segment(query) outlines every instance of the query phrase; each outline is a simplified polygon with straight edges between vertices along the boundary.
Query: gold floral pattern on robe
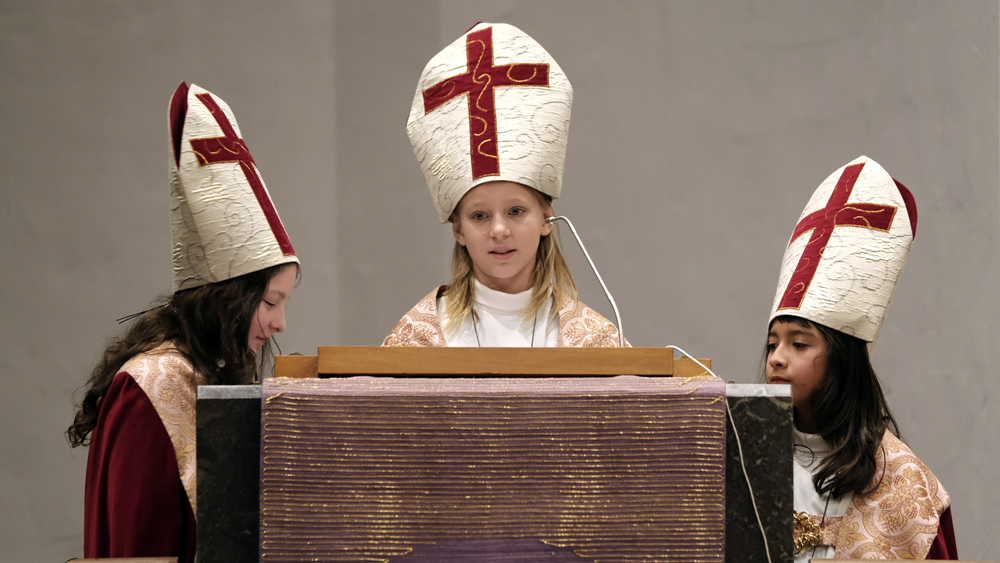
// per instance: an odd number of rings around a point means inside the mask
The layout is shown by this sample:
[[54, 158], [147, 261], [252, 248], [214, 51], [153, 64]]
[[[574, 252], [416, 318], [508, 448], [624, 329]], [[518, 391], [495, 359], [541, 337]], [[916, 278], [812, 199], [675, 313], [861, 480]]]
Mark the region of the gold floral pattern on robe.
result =
[[559, 311], [559, 332], [558, 347], [619, 347], [619, 334], [616, 326], [597, 312], [578, 301], [574, 301], [567, 298]]
[[118, 371], [128, 373], [144, 391], [161, 419], [174, 447], [180, 479], [189, 500], [193, 513], [197, 515], [196, 504], [196, 418], [195, 413], [197, 386], [205, 383], [204, 379], [176, 349], [173, 344], [168, 342], [128, 360]]
[[404, 316], [385, 339], [382, 346], [387, 347], [426, 347], [447, 346], [437, 312], [437, 299], [447, 286], [440, 286], [425, 297]]
[[[558, 347], [619, 347], [618, 330], [614, 324], [592, 309], [580, 302], [566, 298], [559, 309]], [[448, 286], [440, 286], [425, 297], [400, 320], [392, 331], [385, 339], [382, 345], [388, 347], [408, 346], [421, 347], [447, 346], [437, 311], [437, 300]]]
[[[925, 559], [937, 534], [940, 516], [950, 505], [950, 497], [933, 474], [913, 453], [910, 449], [887, 430], [882, 441], [885, 457], [879, 456], [876, 467], [876, 480], [881, 478], [871, 493], [855, 494], [845, 514], [840, 517], [827, 517], [823, 527], [823, 543], [835, 547], [835, 558], [860, 559]], [[823, 520], [820, 516], [810, 514], [810, 520], [817, 526]]]

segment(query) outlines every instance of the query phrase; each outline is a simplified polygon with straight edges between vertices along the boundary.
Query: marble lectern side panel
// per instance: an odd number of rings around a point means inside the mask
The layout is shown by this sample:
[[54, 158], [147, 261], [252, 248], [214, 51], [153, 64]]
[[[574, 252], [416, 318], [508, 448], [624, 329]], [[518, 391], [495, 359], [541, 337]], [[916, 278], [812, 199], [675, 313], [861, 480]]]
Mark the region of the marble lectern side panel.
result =
[[201, 563], [251, 562], [259, 560], [259, 469], [261, 402], [261, 386], [203, 386], [198, 388], [197, 411], [197, 560]]
[[[747, 483], [749, 478], [766, 536], [772, 563], [792, 562], [792, 516], [793, 512], [792, 459], [792, 406], [790, 388], [786, 386], [757, 384], [728, 384], [727, 397], [732, 416], [727, 425], [726, 503], [726, 563], [768, 563], [763, 537], [754, 512]], [[739, 450], [733, 430], [733, 422], [738, 432], [747, 473], [745, 478], [740, 462]]]

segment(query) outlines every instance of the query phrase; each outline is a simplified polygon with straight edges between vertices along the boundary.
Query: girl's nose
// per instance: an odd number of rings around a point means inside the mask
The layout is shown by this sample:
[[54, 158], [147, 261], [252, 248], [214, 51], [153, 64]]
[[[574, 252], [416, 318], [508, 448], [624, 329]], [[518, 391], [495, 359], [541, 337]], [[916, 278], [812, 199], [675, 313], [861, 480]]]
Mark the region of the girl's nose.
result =
[[495, 238], [503, 238], [509, 235], [510, 232], [507, 223], [505, 219], [501, 217], [498, 217], [493, 220], [491, 227], [491, 235]]
[[769, 353], [767, 360], [768, 365], [773, 368], [785, 366], [784, 351], [782, 347], [779, 344], [776, 348]]
[[284, 307], [281, 307], [281, 310], [277, 312], [271, 323], [274, 331], [275, 332], [279, 333], [284, 331], [286, 327], [286, 324]]

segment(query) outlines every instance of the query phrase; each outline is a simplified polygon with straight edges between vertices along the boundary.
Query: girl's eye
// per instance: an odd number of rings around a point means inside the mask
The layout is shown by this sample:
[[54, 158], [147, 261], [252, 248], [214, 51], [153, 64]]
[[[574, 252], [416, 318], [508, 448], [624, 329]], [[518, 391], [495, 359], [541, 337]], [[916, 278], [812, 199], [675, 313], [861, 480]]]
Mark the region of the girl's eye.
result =
[[480, 212], [478, 212], [472, 214], [472, 219], [475, 220], [482, 220], [485, 218], [485, 214]]
[[799, 342], [797, 342], [792, 345], [797, 349], [803, 349], [807, 347], [807, 344]]
[[768, 343], [766, 348], [769, 353], [774, 351], [776, 348], [777, 344], [775, 343]]
[[265, 304], [266, 304], [271, 307], [273, 307], [275, 306], [274, 303], [272, 303], [266, 300], [263, 300]]
[[522, 214], [523, 214], [524, 210], [520, 208], [515, 208], [510, 211], [510, 215], [518, 216]]

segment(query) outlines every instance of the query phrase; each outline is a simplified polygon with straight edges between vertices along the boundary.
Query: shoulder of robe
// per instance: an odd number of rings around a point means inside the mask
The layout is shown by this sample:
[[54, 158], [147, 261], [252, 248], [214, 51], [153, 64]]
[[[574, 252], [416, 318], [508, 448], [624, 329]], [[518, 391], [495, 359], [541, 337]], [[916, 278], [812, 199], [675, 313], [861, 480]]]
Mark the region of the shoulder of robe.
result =
[[437, 308], [437, 300], [447, 288], [446, 284], [435, 289], [417, 303], [410, 311], [406, 313], [384, 340], [382, 346], [389, 347], [425, 347], [446, 346]]
[[195, 371], [190, 363], [171, 341], [133, 357], [125, 363], [119, 371], [128, 373], [145, 393], [159, 416], [174, 447], [180, 479], [192, 508], [196, 512], [196, 460], [195, 456], [197, 387], [205, 383], [204, 377]]
[[[913, 452], [906, 444], [886, 429], [882, 443], [885, 453], [884, 458], [878, 461], [875, 480], [878, 484], [874, 487], [873, 492], [881, 488], [891, 487], [896, 483], [906, 482], [915, 487], [914, 492], [921, 498], [933, 503], [935, 511], [940, 516], [950, 505], [950, 497], [933, 473]], [[884, 470], [884, 477], [880, 478]]]
[[138, 354], [127, 361], [118, 371], [129, 373], [150, 398], [154, 405], [171, 404], [193, 400], [196, 386], [205, 384], [205, 378], [195, 371], [192, 365], [172, 342], [166, 342], [146, 352]]
[[930, 470], [913, 453], [908, 446], [887, 430], [883, 437], [881, 450], [877, 458], [875, 478], [869, 491], [855, 495], [840, 524], [836, 544], [837, 558], [924, 559], [937, 534], [940, 517], [950, 504], [948, 495]]
[[610, 321], [583, 303], [564, 296], [559, 307], [559, 334], [558, 347], [619, 347], [619, 335], [617, 327]]

